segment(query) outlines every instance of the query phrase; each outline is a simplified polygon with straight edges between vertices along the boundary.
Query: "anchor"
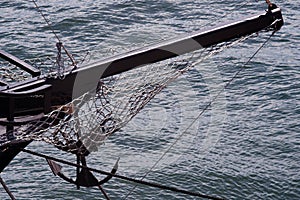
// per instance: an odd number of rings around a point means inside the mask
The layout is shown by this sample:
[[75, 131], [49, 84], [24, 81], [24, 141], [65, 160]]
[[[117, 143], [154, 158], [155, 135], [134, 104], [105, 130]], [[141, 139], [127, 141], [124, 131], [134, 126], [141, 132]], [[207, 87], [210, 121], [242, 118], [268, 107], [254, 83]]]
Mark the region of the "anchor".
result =
[[118, 158], [114, 166], [111, 171], [111, 175], [107, 175], [104, 179], [100, 180], [97, 179], [91, 172], [87, 167], [85, 156], [77, 155], [77, 162], [78, 166], [81, 163], [83, 167], [77, 167], [77, 175], [76, 180], [72, 180], [74, 179], [68, 177], [64, 174], [62, 172], [62, 166], [58, 164], [54, 161], [50, 159], [46, 159], [54, 175], [59, 177], [68, 182], [77, 186], [77, 189], [80, 189], [80, 186], [87, 187], [92, 187], [97, 186], [105, 197], [107, 199], [109, 199], [108, 195], [107, 195], [102, 186], [104, 184], [108, 182], [113, 176], [117, 171], [120, 158]]

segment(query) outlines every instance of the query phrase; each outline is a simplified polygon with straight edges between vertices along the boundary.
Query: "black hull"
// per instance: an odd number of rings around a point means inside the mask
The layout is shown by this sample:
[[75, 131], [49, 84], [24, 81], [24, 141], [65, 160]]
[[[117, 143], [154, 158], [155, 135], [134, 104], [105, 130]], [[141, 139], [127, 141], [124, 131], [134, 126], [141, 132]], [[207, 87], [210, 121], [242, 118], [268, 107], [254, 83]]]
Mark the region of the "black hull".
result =
[[4, 170], [15, 157], [19, 154], [21, 150], [31, 143], [31, 141], [28, 141], [24, 142], [18, 142], [18, 143], [1, 146], [0, 151], [0, 173]]

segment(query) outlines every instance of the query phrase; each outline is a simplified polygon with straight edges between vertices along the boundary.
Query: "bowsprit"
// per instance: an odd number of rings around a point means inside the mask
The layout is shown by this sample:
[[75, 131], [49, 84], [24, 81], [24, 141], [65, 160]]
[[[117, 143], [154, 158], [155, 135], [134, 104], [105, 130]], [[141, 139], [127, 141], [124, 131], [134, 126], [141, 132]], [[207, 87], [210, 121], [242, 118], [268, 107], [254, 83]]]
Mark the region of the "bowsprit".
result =
[[[22, 151], [46, 158], [53, 173], [65, 180], [77, 186], [92, 187], [97, 185], [108, 200], [107, 195], [101, 186], [113, 177], [127, 179], [116, 175], [118, 160], [110, 172], [105, 172], [106, 178], [99, 181], [92, 173], [92, 169], [87, 167], [86, 156], [97, 150], [107, 137], [124, 127], [150, 100], [170, 83], [182, 74], [190, 70], [194, 65], [189, 61], [194, 58], [199, 62], [228, 48], [235, 44], [243, 41], [259, 32], [275, 32], [281, 28], [283, 21], [280, 8], [275, 7], [264, 13], [203, 31], [185, 34], [172, 39], [100, 60], [96, 62], [87, 64], [76, 62], [64, 47], [61, 41], [57, 42], [58, 53], [56, 59], [47, 59], [36, 64], [36, 62], [26, 62], [7, 52], [0, 50], [0, 57], [4, 60], [0, 66], [0, 173], [5, 169], [18, 153]], [[64, 151], [76, 155], [77, 161], [77, 176], [75, 180], [66, 176], [62, 172], [62, 166], [57, 163], [63, 161], [26, 150], [26, 146], [35, 140], [47, 142]], [[127, 180], [163, 189], [180, 192], [191, 195], [209, 198], [211, 197], [174, 188], [141, 182], [128, 178]], [[45, 68], [49, 65], [55, 65], [58, 70], [43, 74], [39, 66]], [[63, 59], [64, 55], [72, 60], [67, 64]], [[1, 179], [2, 184], [7, 192], [13, 197]], [[71, 165], [68, 161], [62, 164]]]

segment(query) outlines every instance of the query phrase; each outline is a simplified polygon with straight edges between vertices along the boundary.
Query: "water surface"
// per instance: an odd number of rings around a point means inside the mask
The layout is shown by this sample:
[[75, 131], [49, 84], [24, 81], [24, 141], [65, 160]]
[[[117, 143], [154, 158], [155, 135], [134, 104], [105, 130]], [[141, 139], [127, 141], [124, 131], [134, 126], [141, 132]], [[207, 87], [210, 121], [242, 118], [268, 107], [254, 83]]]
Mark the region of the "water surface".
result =
[[[138, 178], [143, 176], [177, 138], [181, 133], [185, 133], [145, 180], [229, 199], [300, 199], [300, 131], [299, 120], [300, 116], [299, 27], [299, 1], [275, 1], [281, 7], [285, 21], [284, 27], [278, 32], [201, 117], [191, 126], [193, 122], [204, 108], [265, 40], [269, 34], [262, 34], [223, 52], [198, 65], [188, 73], [181, 77], [150, 102], [140, 114], [124, 128], [106, 141], [97, 152], [88, 157], [89, 166], [109, 171], [119, 156], [121, 159], [118, 173], [126, 176]], [[264, 2], [249, 1], [242, 4], [236, 1], [185, 1], [181, 0], [139, 1], [112, 0], [108, 1], [69, 1], [47, 1], [37, 1], [55, 31], [71, 52], [83, 55], [88, 50], [94, 52], [91, 61], [105, 57], [108, 50], [121, 52], [189, 32], [218, 24], [223, 24], [230, 20], [240, 19], [246, 16], [263, 12], [266, 6]], [[1, 48], [24, 59], [30, 59], [42, 56], [55, 55], [55, 47], [56, 39], [35, 8], [32, 2], [18, 0], [14, 1], [2, 0], [0, 4], [0, 38]], [[101, 193], [95, 188], [77, 190], [74, 186], [66, 183], [52, 174], [45, 160], [27, 154], [21, 153], [1, 175], [17, 199], [103, 199]], [[194, 199], [189, 196], [155, 189], [145, 186], [138, 186], [128, 199]], [[122, 199], [134, 185], [117, 179], [113, 179], [104, 186], [111, 199]], [[27, 148], [76, 162], [72, 155], [66, 155], [47, 144], [40, 142], [34, 142]], [[0, 199], [8, 199], [7, 194], [1, 188]], [[65, 166], [65, 170], [72, 175], [72, 168]]]

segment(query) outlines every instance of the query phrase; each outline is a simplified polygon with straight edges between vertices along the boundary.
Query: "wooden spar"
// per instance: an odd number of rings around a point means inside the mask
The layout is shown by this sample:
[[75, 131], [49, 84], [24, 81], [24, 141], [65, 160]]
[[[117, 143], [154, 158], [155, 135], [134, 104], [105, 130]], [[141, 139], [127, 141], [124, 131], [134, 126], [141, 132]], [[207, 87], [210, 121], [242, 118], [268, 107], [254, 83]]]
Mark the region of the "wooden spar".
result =
[[[64, 105], [81, 95], [95, 88], [100, 79], [117, 74], [148, 64], [164, 60], [202, 48], [206, 48], [219, 43], [228, 41], [235, 38], [239, 38], [265, 29], [278, 30], [283, 25], [283, 21], [280, 8], [278, 8], [266, 13], [205, 31], [201, 31], [183, 36], [157, 44], [149, 46], [122, 54], [90, 64], [79, 67], [72, 71], [66, 72], [64, 79], [41, 77], [33, 78], [24, 82], [17, 83], [12, 86], [6, 87], [0, 87], [0, 121], [3, 126], [13, 126], [15, 122], [9, 120], [10, 116], [13, 120], [15, 116], [24, 117], [30, 115], [45, 114], [49, 112], [52, 106], [60, 105]], [[24, 142], [13, 144], [3, 147], [0, 140], [0, 173], [19, 152], [21, 148], [25, 147], [31, 142]], [[33, 75], [37, 75], [39, 72], [21, 62], [17, 58], [6, 55], [5, 59], [12, 62]], [[1, 121], [5, 117], [9, 122]], [[2, 51], [1, 55], [5, 55]]]
[[29, 73], [34, 77], [39, 76], [41, 74], [40, 70], [35, 68], [22, 60], [2, 50], [0, 50], [0, 57], [5, 60], [18, 67], [19, 67], [25, 71]]
[[[280, 8], [276, 8], [270, 14], [269, 12], [265, 13], [232, 23], [205, 31], [199, 31], [191, 34], [187, 34], [173, 39], [132, 51], [111, 57], [107, 59], [101, 60], [91, 64], [80, 66], [71, 72], [66, 72], [66, 82], [71, 81], [75, 81], [69, 79], [75, 79], [78, 73], [88, 73], [88, 71], [92, 71], [96, 68], [99, 68], [103, 72], [98, 79], [104, 78], [110, 76], [124, 72], [139, 66], [157, 62], [203, 48], [209, 47], [216, 44], [245, 36], [271, 27], [273, 23], [280, 20], [272, 27], [278, 29], [283, 25], [283, 21]], [[49, 78], [48, 81], [52, 83], [55, 82], [60, 82]], [[65, 88], [60, 85], [59, 88], [53, 88], [58, 90]], [[9, 90], [12, 91], [13, 87]]]
[[[268, 12], [254, 16], [232, 23], [219, 27], [204, 31], [200, 31], [182, 36], [156, 44], [125, 53], [87, 65], [81, 66], [74, 70], [66, 72], [64, 80], [54, 78], [38, 77], [30, 79], [25, 82], [21, 82], [8, 87], [0, 87], [0, 118], [8, 116], [12, 114], [8, 109], [12, 95], [16, 100], [14, 104], [16, 110], [26, 110], [26, 112], [21, 112], [15, 114], [19, 116], [32, 114], [31, 110], [34, 110], [34, 113], [38, 112], [33, 106], [39, 107], [40, 113], [46, 110], [50, 110], [49, 107], [59, 105], [63, 105], [69, 102], [85, 93], [94, 89], [97, 85], [100, 79], [127, 71], [148, 64], [157, 62], [193, 51], [199, 49], [209, 47], [216, 44], [244, 36], [266, 29], [278, 30], [283, 24], [281, 10], [278, 8]], [[22, 61], [9, 54], [0, 51], [2, 56], [26, 70], [35, 75], [39, 74], [39, 72]], [[48, 96], [51, 99], [47, 99], [42, 96], [41, 100], [37, 99], [23, 98], [27, 92], [34, 97], [33, 91], [40, 95], [47, 94], [40, 90], [44, 89], [43, 84], [52, 86]], [[32, 104], [32, 100], [37, 101], [43, 101], [43, 99], [48, 102], [46, 108], [44, 102]], [[25, 108], [24, 105], [30, 106]]]
[[203, 48], [206, 48], [219, 43], [229, 41], [235, 38], [238, 38], [267, 29], [274, 30], [279, 30], [283, 23], [283, 21], [280, 8], [278, 8], [266, 13], [241, 20], [230, 24], [204, 31], [199, 31], [191, 34], [187, 34], [173, 39], [132, 51], [118, 55], [90, 64], [83, 66], [81, 66], [69, 74], [66, 74], [66, 87], [62, 88], [60, 84], [58, 87], [53, 86], [53, 89], [58, 88], [55, 91], [63, 89], [66, 94], [65, 96], [71, 99], [77, 98], [87, 92], [95, 89], [100, 79], [121, 73], [135, 68], [140, 67], [174, 57]]
[[194, 33], [181, 36], [177, 38], [165, 41], [130, 52], [119, 55], [113, 57], [80, 67], [74, 73], [80, 72], [94, 68], [105, 68], [102, 77], [98, 78], [103, 78], [124, 72], [125, 71], [135, 68], [135, 67], [157, 62], [190, 52], [194, 51], [201, 48], [205, 48], [223, 42], [228, 41], [235, 38], [239, 38], [265, 29], [271, 26], [276, 20], [281, 20], [276, 28], [279, 29], [283, 25], [283, 21], [280, 8], [272, 10], [272, 13], [264, 13], [264, 14], [252, 17], [206, 31], [199, 31]]

